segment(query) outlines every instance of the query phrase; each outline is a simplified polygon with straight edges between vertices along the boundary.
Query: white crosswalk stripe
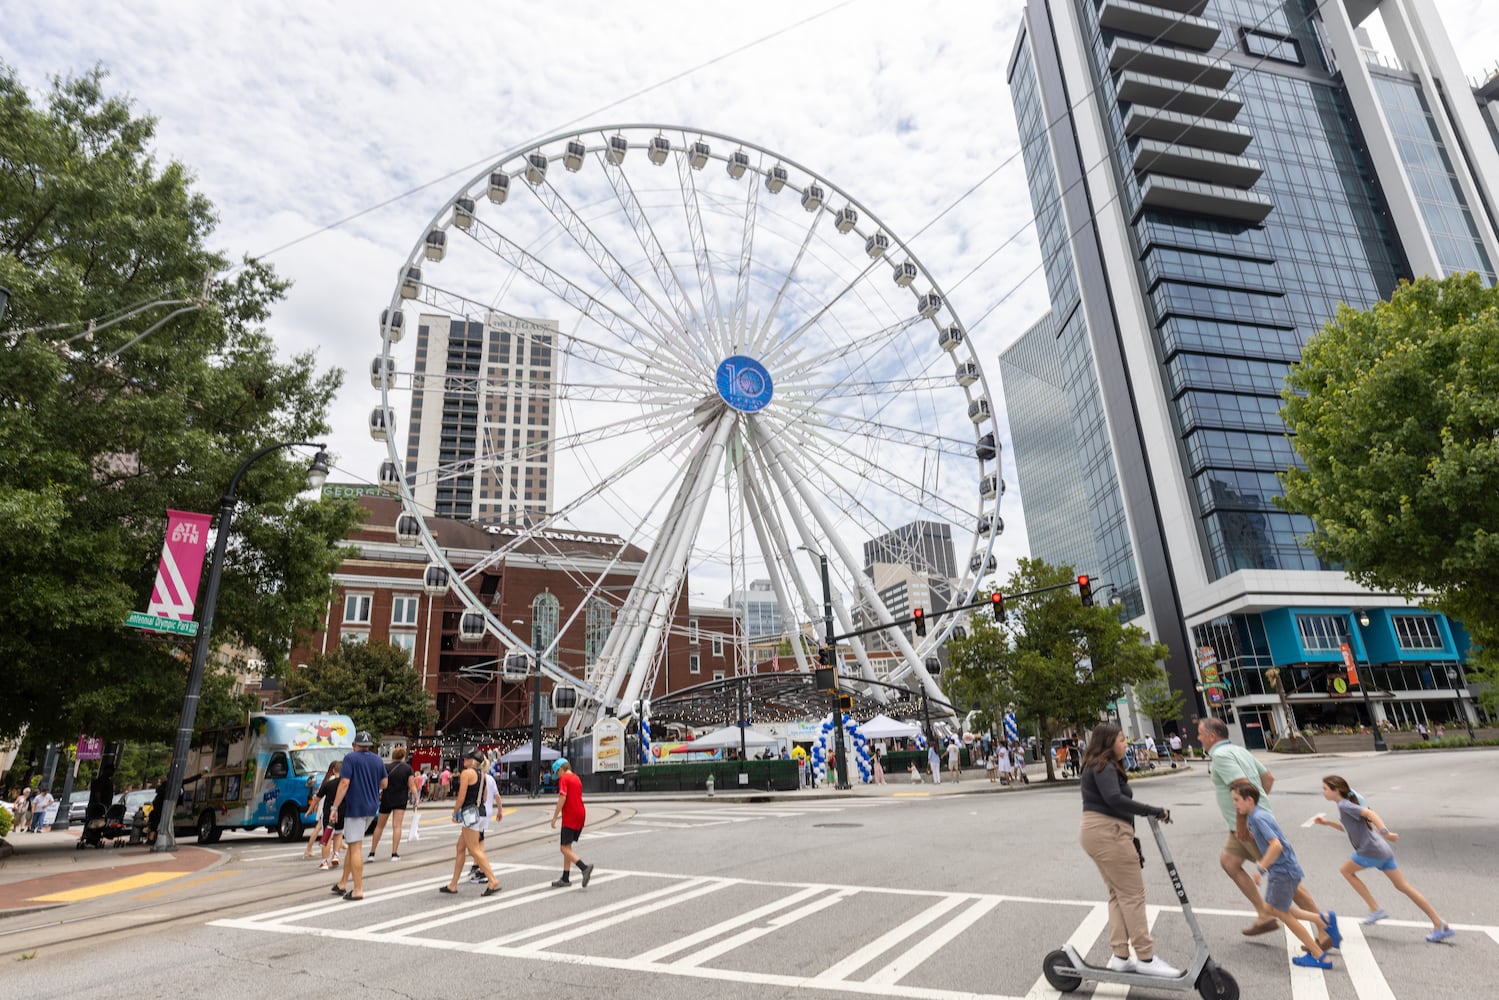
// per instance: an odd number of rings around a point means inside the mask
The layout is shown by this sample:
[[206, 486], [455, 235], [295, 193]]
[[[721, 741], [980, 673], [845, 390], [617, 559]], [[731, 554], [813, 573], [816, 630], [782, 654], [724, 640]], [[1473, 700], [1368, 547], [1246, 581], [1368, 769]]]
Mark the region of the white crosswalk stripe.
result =
[[[418, 879], [369, 890], [361, 903], [315, 900], [247, 917], [214, 921], [211, 926], [235, 931], [292, 934], [450, 950], [459, 948], [472, 955], [548, 962], [790, 989], [940, 1000], [1056, 1000], [1059, 994], [1037, 975], [1042, 948], [1021, 947], [1008, 961], [973, 944], [1011, 939], [1017, 922], [1096, 959], [1107, 951], [1107, 905], [1093, 900], [1042, 899], [973, 892], [948, 892], [839, 884], [779, 882], [650, 871], [601, 871], [587, 888], [550, 891], [551, 867], [513, 864], [495, 866], [506, 890], [498, 897], [438, 897], [439, 878]], [[1420, 984], [1390, 981], [1402, 972], [1399, 947], [1425, 926], [1419, 921], [1386, 920], [1373, 938], [1358, 927], [1344, 926], [1344, 949], [1334, 954], [1336, 969], [1327, 972], [1290, 966], [1300, 944], [1288, 934], [1280, 971], [1273, 970], [1273, 951], [1243, 943], [1233, 929], [1243, 920], [1243, 910], [1197, 909], [1209, 938], [1225, 949], [1238, 948], [1237, 962], [1254, 961], [1257, 976], [1271, 970], [1281, 984], [1262, 1000], [1307, 1000], [1350, 995], [1362, 1000], [1392, 1000]], [[1499, 927], [1459, 925], [1465, 948], [1499, 950]], [[1152, 906], [1147, 910], [1159, 941], [1184, 931], [1176, 909]], [[1125, 997], [1140, 992], [1117, 986], [1093, 985], [1093, 997]], [[826, 933], [862, 921], [859, 933]], [[975, 983], [967, 988], [947, 985], [954, 981]]]

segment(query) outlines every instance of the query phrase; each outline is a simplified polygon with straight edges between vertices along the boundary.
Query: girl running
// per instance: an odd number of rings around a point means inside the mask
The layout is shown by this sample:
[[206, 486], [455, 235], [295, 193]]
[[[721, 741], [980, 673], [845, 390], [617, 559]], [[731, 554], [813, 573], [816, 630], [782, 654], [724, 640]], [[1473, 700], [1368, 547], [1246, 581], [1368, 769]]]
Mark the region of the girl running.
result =
[[1323, 778], [1323, 796], [1338, 806], [1338, 822], [1320, 815], [1314, 819], [1317, 824], [1344, 830], [1353, 846], [1353, 854], [1340, 868], [1341, 873], [1370, 909], [1362, 923], [1373, 924], [1388, 917], [1388, 913], [1378, 905], [1373, 895], [1358, 876], [1359, 870], [1372, 868], [1383, 872], [1395, 888], [1411, 899], [1432, 921], [1433, 931], [1425, 937], [1428, 942], [1438, 943], [1454, 936], [1455, 932], [1438, 914], [1426, 898], [1408, 882], [1403, 872], [1399, 870], [1390, 843], [1398, 840], [1398, 834], [1391, 832], [1374, 810], [1364, 805], [1345, 779], [1335, 774]]

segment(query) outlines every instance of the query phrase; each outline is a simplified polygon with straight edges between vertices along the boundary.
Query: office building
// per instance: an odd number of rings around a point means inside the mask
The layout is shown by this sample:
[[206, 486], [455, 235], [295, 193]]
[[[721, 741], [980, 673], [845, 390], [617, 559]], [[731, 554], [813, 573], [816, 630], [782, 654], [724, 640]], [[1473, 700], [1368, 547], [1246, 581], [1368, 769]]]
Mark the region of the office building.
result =
[[481, 320], [426, 314], [419, 317], [406, 465], [416, 503], [426, 514], [493, 524], [533, 524], [546, 516], [554, 488], [552, 425], [555, 400], [555, 321], [522, 319], [491, 312]]
[[733, 610], [739, 616], [741, 633], [749, 640], [781, 635], [784, 628], [781, 608], [769, 579], [759, 579], [751, 582], [748, 589], [735, 589], [724, 602], [724, 608]]
[[[1369, 594], [1302, 544], [1313, 524], [1276, 506], [1278, 471], [1296, 461], [1278, 413], [1284, 374], [1341, 302], [1360, 309], [1389, 296], [1402, 278], [1475, 270], [1492, 283], [1499, 254], [1499, 157], [1491, 85], [1476, 88], [1465, 78], [1429, 0], [1030, 0], [1009, 72], [1051, 300], [1049, 355], [1038, 367], [1062, 374], [1050, 407], [1020, 391], [1008, 401], [1026, 514], [1051, 499], [1030, 485], [1018, 441], [1059, 432], [1057, 399], [1072, 430], [1076, 469], [1053, 461], [1052, 478], [1082, 487], [1096, 550], [1096, 572], [1130, 617], [1171, 649], [1167, 672], [1195, 709], [1225, 715], [1251, 745], [1288, 725], [1269, 677], [1279, 677], [1300, 725], [1330, 726], [1454, 719], [1470, 709], [1463, 695], [1466, 639], [1458, 625], [1388, 594]], [[1003, 372], [1035, 368], [1047, 339], [1035, 331], [1005, 354]], [[1055, 562], [1076, 558], [1043, 523], [1034, 554]], [[1381, 20], [1393, 52], [1373, 54], [1364, 29]], [[1349, 687], [1349, 660], [1372, 696], [1369, 709]]]

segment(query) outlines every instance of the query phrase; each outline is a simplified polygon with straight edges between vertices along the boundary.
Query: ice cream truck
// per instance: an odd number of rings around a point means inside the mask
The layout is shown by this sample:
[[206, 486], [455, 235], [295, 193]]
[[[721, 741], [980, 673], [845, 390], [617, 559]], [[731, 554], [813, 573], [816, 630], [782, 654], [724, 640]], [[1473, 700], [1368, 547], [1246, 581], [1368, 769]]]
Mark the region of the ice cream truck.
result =
[[175, 813], [175, 828], [196, 830], [198, 843], [215, 843], [224, 830], [249, 830], [260, 826], [277, 834], [282, 841], [296, 841], [303, 834], [305, 814], [330, 765], [351, 751], [356, 728], [348, 715], [300, 713], [296, 714], [252, 714], [246, 723], [226, 728], [205, 730], [189, 753], [183, 785], [183, 794]]

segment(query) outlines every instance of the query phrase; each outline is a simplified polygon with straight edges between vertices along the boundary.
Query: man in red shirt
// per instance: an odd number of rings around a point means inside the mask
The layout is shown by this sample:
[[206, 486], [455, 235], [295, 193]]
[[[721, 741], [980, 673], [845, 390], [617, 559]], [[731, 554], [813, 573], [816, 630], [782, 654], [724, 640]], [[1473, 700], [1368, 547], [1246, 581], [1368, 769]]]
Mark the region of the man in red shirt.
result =
[[595, 866], [583, 863], [572, 846], [580, 838], [586, 819], [586, 810], [583, 802], [581, 782], [566, 758], [560, 758], [551, 766], [558, 783], [558, 799], [550, 825], [555, 829], [560, 818], [562, 823], [561, 834], [561, 852], [564, 864], [561, 877], [552, 883], [552, 887], [568, 887], [572, 885], [569, 876], [571, 866], [576, 865], [581, 875], [581, 886], [586, 887], [590, 880]]

